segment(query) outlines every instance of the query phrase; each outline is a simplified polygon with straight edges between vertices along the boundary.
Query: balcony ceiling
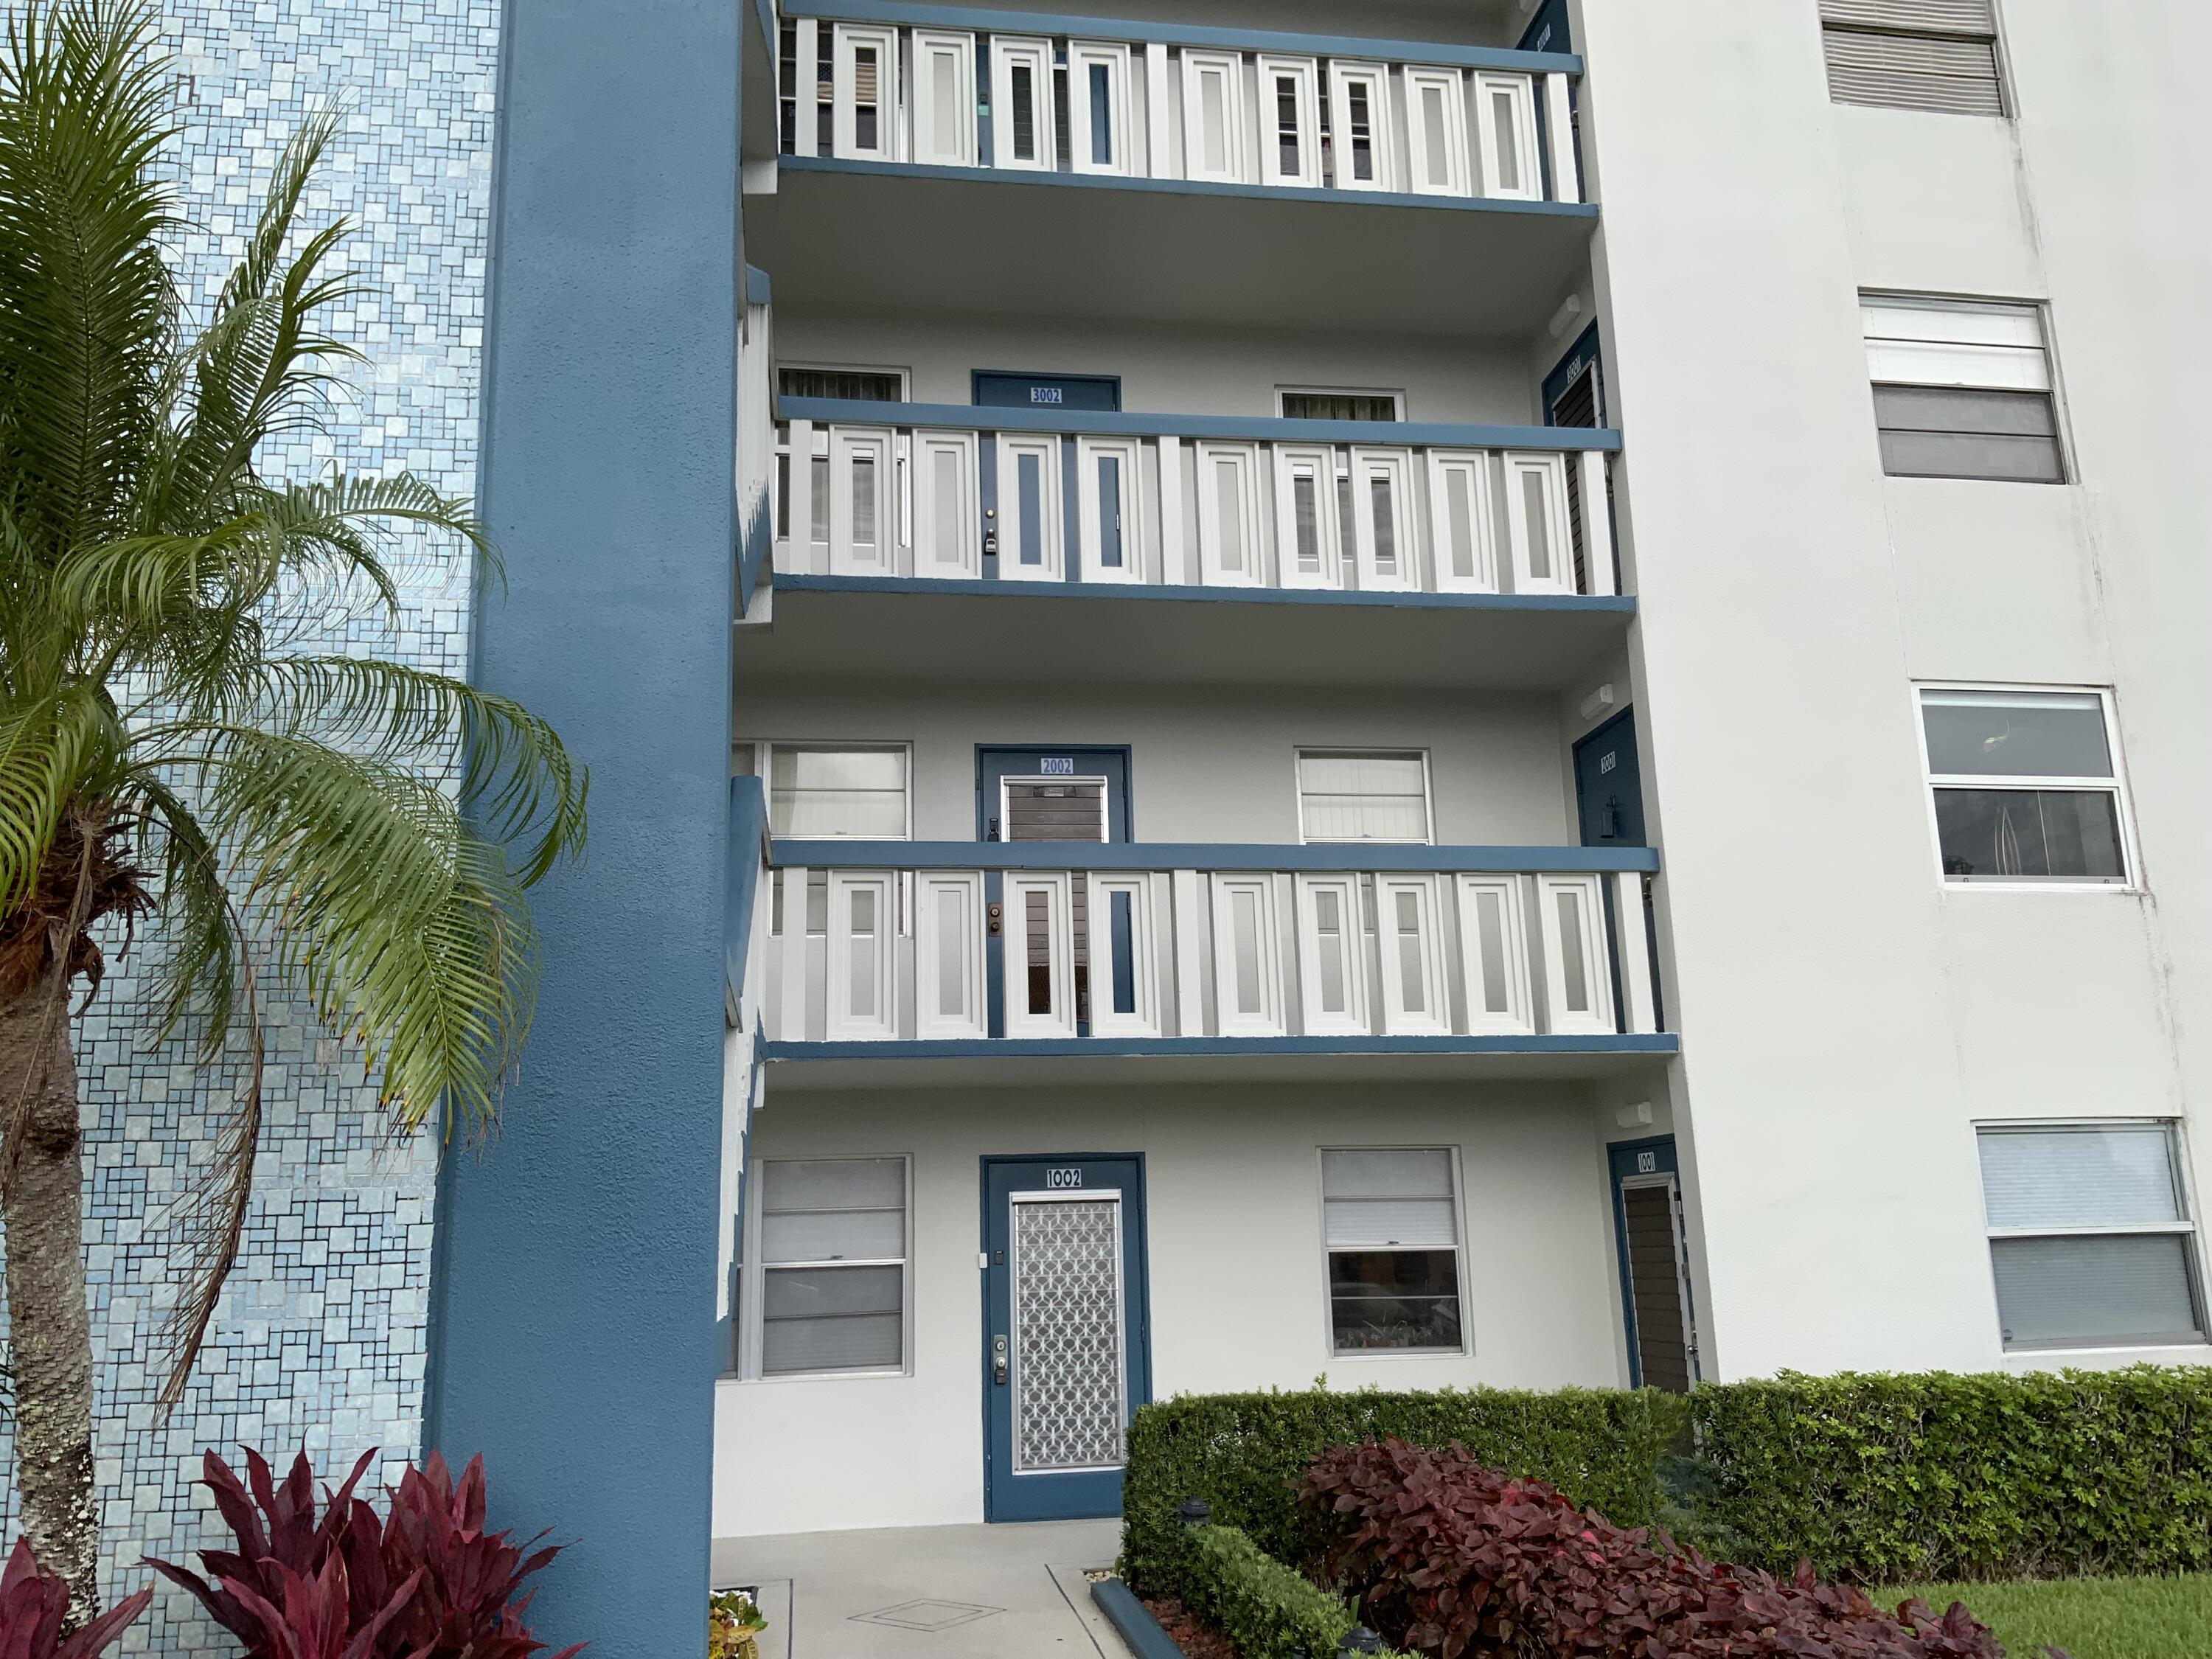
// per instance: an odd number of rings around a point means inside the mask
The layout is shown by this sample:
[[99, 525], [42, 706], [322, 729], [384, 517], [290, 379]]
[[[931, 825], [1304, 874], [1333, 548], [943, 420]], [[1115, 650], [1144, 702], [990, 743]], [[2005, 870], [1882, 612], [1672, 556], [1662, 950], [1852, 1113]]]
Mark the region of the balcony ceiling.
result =
[[1633, 615], [1632, 600], [1601, 599], [1530, 606], [1510, 599], [1472, 604], [1288, 602], [1278, 596], [1221, 597], [1221, 590], [1148, 588], [1134, 594], [1095, 586], [1044, 589], [1024, 584], [1011, 592], [935, 591], [923, 583], [844, 587], [833, 579], [778, 576], [767, 625], [745, 624], [737, 630], [734, 655], [738, 684], [798, 678], [1243, 684], [1298, 684], [1557, 691], [1580, 683], [1593, 663], [1620, 648]]
[[950, 177], [783, 166], [777, 193], [747, 199], [748, 260], [769, 270], [778, 294], [828, 311], [887, 309], [1060, 319], [1091, 318], [1310, 330], [1389, 330], [1491, 340], [1524, 340], [1540, 329], [1564, 296], [1587, 274], [1594, 219], [1579, 210], [1407, 204], [1404, 198], [1304, 200], [1285, 195], [1200, 194], [1117, 183], [1034, 182], [1003, 173]]

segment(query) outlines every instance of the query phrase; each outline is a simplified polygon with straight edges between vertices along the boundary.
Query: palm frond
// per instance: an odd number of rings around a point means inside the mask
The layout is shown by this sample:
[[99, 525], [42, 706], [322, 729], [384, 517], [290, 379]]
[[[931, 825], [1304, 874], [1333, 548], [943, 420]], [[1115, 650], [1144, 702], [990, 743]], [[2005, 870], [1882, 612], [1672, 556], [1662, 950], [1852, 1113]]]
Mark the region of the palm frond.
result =
[[178, 304], [159, 243], [171, 226], [170, 197], [152, 163], [168, 135], [167, 76], [147, 48], [156, 19], [145, 0], [70, 0], [12, 15], [0, 58], [0, 473], [7, 478], [12, 510], [38, 543], [57, 553], [117, 523], [161, 424], [152, 392], [173, 344]]
[[70, 803], [82, 793], [88, 775], [105, 772], [118, 755], [124, 744], [112, 705], [99, 686], [81, 682], [61, 686], [43, 698], [27, 701], [0, 711], [0, 913], [29, 892]]

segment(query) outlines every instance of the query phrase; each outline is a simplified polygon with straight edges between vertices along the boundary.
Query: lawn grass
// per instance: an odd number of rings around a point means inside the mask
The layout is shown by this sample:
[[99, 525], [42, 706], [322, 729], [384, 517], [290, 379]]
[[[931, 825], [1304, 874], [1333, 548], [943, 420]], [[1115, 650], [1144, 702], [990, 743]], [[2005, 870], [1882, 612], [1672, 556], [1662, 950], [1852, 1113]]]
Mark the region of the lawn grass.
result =
[[2044, 1644], [2057, 1645], [2075, 1659], [2212, 1659], [2212, 1573], [2177, 1577], [1977, 1583], [1898, 1587], [1873, 1593], [1875, 1602], [1890, 1608], [1907, 1596], [1918, 1594], [1940, 1613], [1956, 1599], [1995, 1631], [2011, 1659], [2039, 1659]]

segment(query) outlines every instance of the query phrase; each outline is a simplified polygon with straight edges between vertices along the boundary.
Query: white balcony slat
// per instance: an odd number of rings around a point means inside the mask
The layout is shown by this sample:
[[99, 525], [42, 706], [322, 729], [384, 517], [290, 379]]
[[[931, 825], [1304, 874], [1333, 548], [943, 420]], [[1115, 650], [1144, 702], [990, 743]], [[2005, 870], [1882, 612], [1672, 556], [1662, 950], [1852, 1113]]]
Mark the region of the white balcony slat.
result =
[[1583, 185], [1575, 148], [1570, 77], [1559, 72], [1545, 76], [1544, 98], [1552, 168], [1552, 200], [1577, 204], [1583, 200]]
[[1172, 872], [1176, 993], [1178, 1035], [1188, 1037], [1208, 1035], [1204, 1012], [1205, 935], [1201, 917], [1203, 881], [1198, 872], [1188, 870]]
[[1632, 871], [1615, 872], [1614, 913], [1620, 964], [1622, 999], [1627, 1030], [1632, 1033], [1651, 1033], [1658, 1030], [1654, 981], [1650, 968], [1650, 945], [1644, 901], [1642, 873]]
[[1571, 459], [1579, 469], [1579, 491], [1588, 592], [1594, 595], [1613, 595], [1620, 591], [1616, 550], [1607, 493], [1607, 461], [1603, 452], [1585, 451]]

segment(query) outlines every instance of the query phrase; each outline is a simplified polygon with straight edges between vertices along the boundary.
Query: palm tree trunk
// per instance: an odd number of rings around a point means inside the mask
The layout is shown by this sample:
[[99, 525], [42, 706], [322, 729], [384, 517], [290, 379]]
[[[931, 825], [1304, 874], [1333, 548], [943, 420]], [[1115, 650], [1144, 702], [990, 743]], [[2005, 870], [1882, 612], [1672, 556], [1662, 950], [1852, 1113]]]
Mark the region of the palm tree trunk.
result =
[[72, 1591], [68, 1628], [79, 1626], [98, 1611], [100, 1531], [92, 1445], [93, 1364], [82, 1239], [83, 1197], [77, 1074], [70, 1046], [67, 970], [58, 966], [24, 995], [0, 1001], [0, 1102], [19, 1140], [12, 1168], [0, 1152], [0, 1224], [4, 1224], [5, 1279], [15, 1384], [14, 1453], [21, 1526], [40, 1565], [65, 1577]]

